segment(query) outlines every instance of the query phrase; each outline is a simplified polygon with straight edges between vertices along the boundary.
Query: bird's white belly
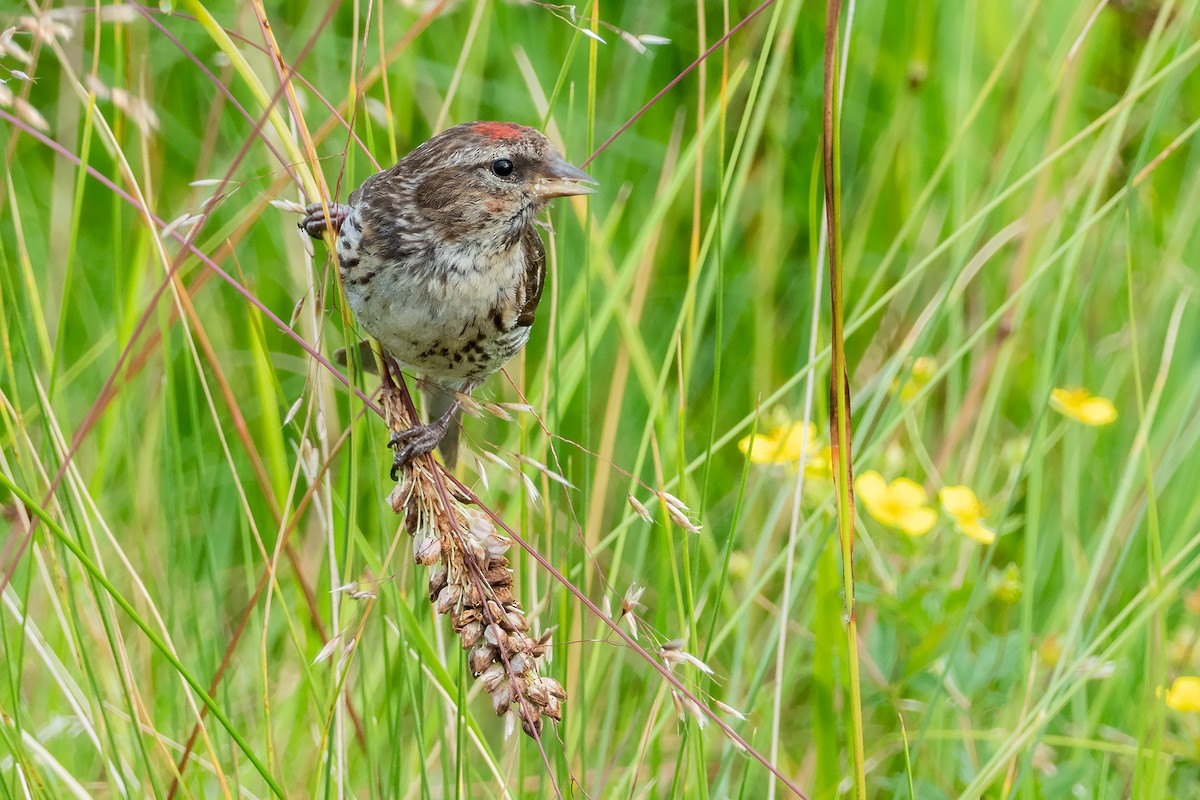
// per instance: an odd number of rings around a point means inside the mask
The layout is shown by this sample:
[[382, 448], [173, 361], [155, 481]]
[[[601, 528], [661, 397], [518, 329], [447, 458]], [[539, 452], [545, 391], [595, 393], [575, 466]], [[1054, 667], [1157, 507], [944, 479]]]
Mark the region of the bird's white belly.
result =
[[348, 303], [365, 331], [380, 342], [384, 351], [404, 366], [439, 382], [452, 383], [483, 379], [497, 370], [523, 346], [529, 337], [529, 327], [516, 325], [520, 282], [523, 278], [523, 257], [518, 247], [506, 259], [466, 264], [455, 260], [435, 277], [392, 266], [369, 264], [366, 257], [358, 268], [374, 270], [374, 277], [368, 283], [344, 282]]

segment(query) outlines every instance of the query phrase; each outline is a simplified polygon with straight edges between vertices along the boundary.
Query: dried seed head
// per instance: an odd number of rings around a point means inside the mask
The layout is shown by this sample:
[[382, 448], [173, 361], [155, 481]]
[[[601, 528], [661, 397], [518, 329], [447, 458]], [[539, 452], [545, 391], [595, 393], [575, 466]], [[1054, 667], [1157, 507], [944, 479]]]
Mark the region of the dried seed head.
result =
[[468, 656], [468, 665], [474, 675], [479, 675], [493, 663], [498, 661], [497, 656], [498, 654], [495, 648], [485, 643], [480, 643], [473, 648]]
[[445, 614], [449, 612], [462, 602], [462, 590], [459, 586], [451, 584], [443, 588], [439, 593], [434, 603], [435, 608], [439, 614]]
[[532, 479], [526, 473], [520, 473], [526, 492], [529, 497], [531, 505], [537, 507], [540, 503], [541, 495]]
[[[506, 554], [513, 542], [497, 530], [497, 522], [454, 484], [440, 466], [423, 458], [403, 468], [403, 478], [388, 498], [392, 508], [405, 516], [404, 527], [413, 538], [414, 561], [433, 566], [428, 585], [430, 601], [439, 613], [447, 614], [467, 653], [468, 667], [492, 699], [494, 711], [507, 717], [510, 730], [518, 721], [529, 736], [540, 737], [543, 717], [561, 720], [561, 704], [566, 695], [559, 683], [539, 675], [539, 659], [545, 656], [550, 630], [535, 640], [527, 635], [530, 625], [513, 592], [514, 580]], [[381, 399], [390, 429], [403, 430], [414, 424], [393, 393]], [[528, 493], [536, 498], [536, 488], [527, 476], [521, 475]], [[551, 479], [562, 480], [537, 462], [536, 467]], [[493, 453], [482, 454], [511, 470]]]
[[452, 616], [452, 624], [458, 627], [474, 623], [478, 623], [482, 626], [484, 623], [482, 614], [480, 610], [475, 608], [464, 608], [462, 611]]
[[448, 579], [448, 571], [444, 563], [436, 566], [429, 578], [429, 597], [431, 602], [436, 598], [442, 589], [447, 585]]
[[513, 697], [512, 687], [510, 681], [502, 681], [495, 689], [492, 693], [492, 700], [493, 708], [499, 717], [508, 711]]
[[[531, 719], [522, 719], [522, 728], [526, 735], [534, 739], [540, 739], [542, 730], [542, 723], [540, 718]], [[561, 719], [561, 715], [552, 717], [557, 720]]]
[[561, 721], [561, 701], [558, 697], [551, 696], [541, 712], [545, 715], [556, 721]]
[[483, 544], [475, 538], [464, 538], [460, 541], [463, 547], [465, 557], [469, 558], [470, 560], [481, 564], [486, 563], [487, 557], [487, 552]]
[[483, 687], [485, 692], [490, 693], [494, 693], [506, 676], [506, 671], [503, 664], [496, 662], [483, 671], [478, 679]]
[[466, 624], [458, 629], [459, 634], [462, 641], [462, 645], [464, 649], [474, 646], [481, 638], [483, 631], [483, 624], [477, 620]]
[[567, 694], [561, 684], [555, 679], [547, 677], [542, 677], [539, 682], [544, 686], [551, 696], [560, 700], [567, 700]]
[[630, 505], [638, 516], [647, 522], [653, 524], [653, 518], [645, 505], [632, 495], [628, 495], [627, 499]]
[[746, 715], [742, 712], [726, 704], [719, 701], [714, 701], [713, 706], [723, 713], [742, 721], [746, 720]]
[[701, 532], [702, 527], [694, 523], [683, 513], [672, 506], [667, 506], [668, 513], [672, 521], [678, 526], [688, 532], [697, 534]]
[[494, 588], [511, 587], [513, 582], [512, 570], [507, 568], [507, 560], [501, 559], [505, 564], [499, 565], [494, 561], [484, 574], [484, 580]]
[[18, 96], [12, 96], [10, 102], [13, 109], [17, 117], [32, 127], [42, 132], [48, 132], [50, 128], [48, 121], [35, 107], [22, 97]]
[[73, 31], [69, 26], [47, 14], [38, 17], [26, 16], [20, 17], [18, 21], [20, 26], [32, 34], [35, 38], [52, 45], [56, 39], [60, 38], [64, 41], [70, 40]]
[[473, 581], [467, 585], [464, 591], [467, 604], [472, 607], [479, 607], [482, 603], [482, 597], [481, 590], [478, 584]]
[[311, 663], [315, 665], [329, 658], [337, 649], [340, 643], [341, 635], [339, 634], [333, 637], [326, 643]]
[[466, 523], [467, 531], [472, 537], [481, 542], [485, 541], [496, 533], [496, 529], [494, 524], [486, 515], [482, 514], [473, 513], [466, 516]]
[[495, 403], [482, 403], [481, 408], [486, 412], [499, 419], [506, 421], [512, 421], [513, 417], [507, 410], [500, 405]]
[[682, 649], [683, 640], [674, 640], [663, 645], [659, 655], [669, 669], [682, 664], [690, 664], [709, 676], [714, 674], [713, 669], [696, 657]]
[[441, 559], [441, 541], [439, 536], [425, 534], [413, 537], [413, 557], [417, 563], [428, 566], [439, 563]]
[[540, 706], [544, 706], [548, 704], [551, 696], [540, 680], [532, 683], [528, 688], [526, 693], [529, 700]]
[[490, 621], [501, 622], [505, 614], [505, 610], [499, 603], [492, 599], [488, 599], [486, 603], [486, 616]]
[[522, 653], [513, 653], [509, 660], [509, 668], [511, 672], [517, 675], [523, 674], [533, 666], [532, 660]]
[[[402, 479], [392, 490], [388, 498], [389, 504], [396, 514], [404, 513], [412, 492], [412, 484], [406, 479]], [[415, 525], [417, 514], [406, 515], [406, 525]]]
[[481, 543], [491, 559], [498, 559], [503, 557], [507, 550], [511, 548], [512, 542], [506, 538], [494, 533]]

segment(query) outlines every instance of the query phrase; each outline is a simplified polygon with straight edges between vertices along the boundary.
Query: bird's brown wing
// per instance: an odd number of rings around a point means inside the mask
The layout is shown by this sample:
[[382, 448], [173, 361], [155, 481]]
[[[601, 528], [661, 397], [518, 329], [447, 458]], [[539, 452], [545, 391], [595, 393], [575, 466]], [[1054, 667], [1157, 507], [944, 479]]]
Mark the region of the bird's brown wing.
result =
[[528, 225], [522, 235], [526, 264], [523, 288], [524, 294], [524, 302], [517, 317], [517, 324], [528, 327], [533, 324], [535, 313], [541, 298], [545, 279], [545, 248], [535, 225]]

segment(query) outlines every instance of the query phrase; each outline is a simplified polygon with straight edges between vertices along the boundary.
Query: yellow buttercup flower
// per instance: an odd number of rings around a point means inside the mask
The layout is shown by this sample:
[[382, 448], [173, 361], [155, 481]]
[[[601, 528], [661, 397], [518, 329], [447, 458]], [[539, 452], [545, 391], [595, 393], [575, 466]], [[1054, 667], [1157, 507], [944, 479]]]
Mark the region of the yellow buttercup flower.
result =
[[1055, 388], [1052, 392], [1050, 404], [1055, 410], [1072, 419], [1090, 426], [1103, 426], [1114, 422], [1118, 415], [1114, 404], [1106, 398], [1093, 395], [1087, 390], [1082, 388], [1067, 389], [1063, 388]]
[[[936, 373], [938, 368], [938, 363], [936, 359], [930, 356], [920, 356], [913, 363], [911, 375], [899, 390], [901, 400], [910, 401], [915, 398], [922, 388], [927, 385]], [[894, 382], [892, 391], [895, 391], [896, 384]]]
[[1055, 634], [1049, 634], [1038, 646], [1037, 652], [1041, 661], [1048, 666], [1053, 667], [1057, 664], [1062, 655], [1062, 647]]
[[825, 446], [811, 456], [804, 464], [804, 472], [806, 479], [815, 480], [832, 481], [832, 446]]
[[855, 482], [857, 495], [870, 515], [880, 523], [903, 532], [911, 536], [922, 536], [932, 528], [937, 518], [936, 511], [927, 505], [927, 494], [922, 486], [907, 478], [902, 477], [888, 483], [878, 471], [871, 470], [861, 474]]
[[1010, 563], [1003, 571], [993, 570], [988, 581], [989, 591], [994, 598], [1007, 605], [1013, 605], [1021, 599], [1022, 583], [1018, 567], [1014, 563]]
[[1177, 711], [1186, 712], [1200, 712], [1200, 677], [1194, 676], [1182, 676], [1175, 679], [1170, 689], [1166, 692], [1165, 699], [1167, 706]]
[[811, 458], [818, 456], [817, 427], [811, 422], [806, 426], [802, 423], [797, 422], [776, 429], [766, 434], [757, 434], [743, 438], [738, 444], [739, 449], [748, 456], [752, 463], [761, 464], [777, 464], [794, 463], [801, 458], [802, 445]]
[[963, 533], [974, 540], [986, 545], [991, 544], [996, 538], [995, 531], [982, 522], [986, 510], [973, 491], [968, 486], [959, 485], [944, 487], [939, 494], [939, 499], [943, 507], [955, 522], [955, 526]]

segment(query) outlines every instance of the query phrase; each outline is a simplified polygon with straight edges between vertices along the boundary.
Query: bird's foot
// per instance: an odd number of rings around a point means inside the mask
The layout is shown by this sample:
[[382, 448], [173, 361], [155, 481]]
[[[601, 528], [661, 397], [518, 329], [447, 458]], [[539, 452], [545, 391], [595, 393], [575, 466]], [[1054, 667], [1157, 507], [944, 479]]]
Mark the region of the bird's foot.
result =
[[321, 203], [311, 203], [305, 209], [306, 215], [298, 226], [312, 237], [318, 239], [323, 238], [324, 233], [328, 230], [338, 233], [342, 224], [348, 216], [351, 210], [350, 206], [344, 204], [328, 203], [328, 218]]
[[416, 458], [432, 452], [446, 435], [450, 418], [446, 416], [428, 424], [415, 425], [405, 430], [393, 432], [387, 444], [396, 451], [394, 457], [390, 475], [393, 481], [397, 480], [399, 471], [407, 466]]

